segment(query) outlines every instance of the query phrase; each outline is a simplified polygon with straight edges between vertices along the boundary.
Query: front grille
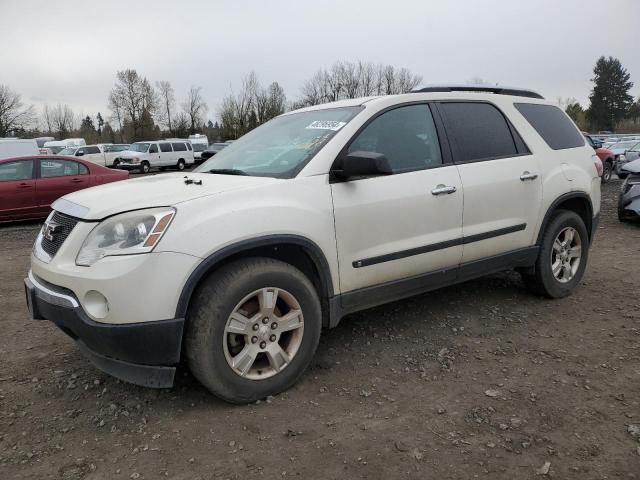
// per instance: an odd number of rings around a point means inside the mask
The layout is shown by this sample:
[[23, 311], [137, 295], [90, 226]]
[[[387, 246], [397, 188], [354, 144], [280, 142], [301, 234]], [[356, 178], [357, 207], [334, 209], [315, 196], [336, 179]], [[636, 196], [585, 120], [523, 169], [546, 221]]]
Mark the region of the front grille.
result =
[[[43, 227], [43, 234], [41, 242], [41, 246], [44, 251], [52, 257], [56, 254], [64, 242], [78, 222], [78, 220], [72, 217], [56, 212], [55, 212], [51, 219]], [[53, 225], [57, 225], [59, 226], [55, 232], [51, 234], [51, 239], [47, 239], [47, 227]]]

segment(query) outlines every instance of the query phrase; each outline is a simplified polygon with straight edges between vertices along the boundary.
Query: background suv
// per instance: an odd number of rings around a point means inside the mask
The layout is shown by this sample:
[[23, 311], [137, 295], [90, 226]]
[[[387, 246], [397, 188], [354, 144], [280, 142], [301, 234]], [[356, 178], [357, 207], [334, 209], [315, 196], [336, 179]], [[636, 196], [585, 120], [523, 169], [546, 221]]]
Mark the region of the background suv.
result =
[[448, 87], [432, 87], [408, 94], [347, 100], [286, 113], [250, 132], [190, 173], [147, 177], [70, 194], [53, 204], [55, 209], [36, 240], [25, 285], [32, 317], [50, 319], [63, 329], [98, 367], [126, 381], [157, 387], [171, 386], [179, 358], [185, 357], [194, 375], [213, 393], [231, 402], [249, 402], [282, 391], [297, 381], [315, 353], [322, 327], [334, 327], [345, 314], [505, 269], [517, 268], [532, 291], [553, 298], [569, 295], [583, 276], [600, 208], [599, 159], [566, 114], [534, 92], [492, 87], [470, 92]]

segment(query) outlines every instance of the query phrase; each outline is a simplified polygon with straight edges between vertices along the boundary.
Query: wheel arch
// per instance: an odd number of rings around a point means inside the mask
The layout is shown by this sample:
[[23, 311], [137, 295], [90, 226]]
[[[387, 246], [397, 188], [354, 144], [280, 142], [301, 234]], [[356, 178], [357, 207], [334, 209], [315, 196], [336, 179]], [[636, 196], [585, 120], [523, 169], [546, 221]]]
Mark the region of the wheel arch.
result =
[[320, 247], [314, 242], [302, 236], [286, 234], [276, 234], [241, 241], [227, 246], [213, 253], [202, 261], [191, 274], [183, 286], [176, 309], [175, 318], [186, 318], [189, 306], [193, 295], [199, 285], [204, 280], [222, 266], [238, 259], [254, 256], [273, 258], [290, 264], [302, 271], [312, 281], [318, 292], [322, 304], [323, 320], [323, 326], [330, 326], [330, 314], [329, 301], [334, 295], [333, 284], [329, 264]]
[[593, 227], [593, 208], [591, 200], [588, 194], [584, 192], [571, 192], [558, 197], [550, 206], [545, 214], [537, 236], [536, 245], [540, 245], [545, 231], [554, 213], [559, 210], [568, 210], [573, 211], [581, 217], [585, 224], [589, 237], [590, 243], [593, 236], [592, 225]]

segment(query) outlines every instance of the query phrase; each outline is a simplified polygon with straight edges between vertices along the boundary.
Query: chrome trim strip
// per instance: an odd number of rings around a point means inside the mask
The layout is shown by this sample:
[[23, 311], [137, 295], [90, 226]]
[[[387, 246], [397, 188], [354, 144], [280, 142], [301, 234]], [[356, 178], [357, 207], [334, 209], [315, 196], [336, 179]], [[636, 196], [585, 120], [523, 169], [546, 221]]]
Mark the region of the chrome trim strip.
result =
[[89, 212], [89, 208], [75, 203], [70, 201], [63, 198], [60, 198], [51, 205], [52, 209], [64, 214], [74, 217], [82, 219], [86, 218], [86, 217]]
[[35, 294], [42, 299], [50, 303], [61, 306], [74, 308], [79, 307], [79, 303], [74, 297], [57, 292], [41, 284], [36, 278], [31, 269], [28, 273], [28, 278], [35, 288]]

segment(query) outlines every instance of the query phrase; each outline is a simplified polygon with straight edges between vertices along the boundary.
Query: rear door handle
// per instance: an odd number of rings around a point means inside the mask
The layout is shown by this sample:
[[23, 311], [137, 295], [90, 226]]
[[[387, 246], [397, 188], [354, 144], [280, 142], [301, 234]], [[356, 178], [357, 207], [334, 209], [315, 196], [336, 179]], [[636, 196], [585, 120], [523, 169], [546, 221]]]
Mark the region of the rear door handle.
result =
[[17, 189], [21, 189], [32, 188], [32, 185], [26, 183], [22, 183], [17, 186]]
[[520, 180], [523, 181], [534, 180], [538, 178], [538, 174], [527, 172], [529, 171], [525, 171], [520, 177]]
[[71, 183], [81, 183], [84, 181], [81, 179], [75, 178], [71, 180]]
[[442, 184], [438, 184], [435, 188], [431, 190], [432, 195], [439, 196], [437, 195], [450, 194], [456, 192], [457, 190], [455, 186], [446, 186]]

